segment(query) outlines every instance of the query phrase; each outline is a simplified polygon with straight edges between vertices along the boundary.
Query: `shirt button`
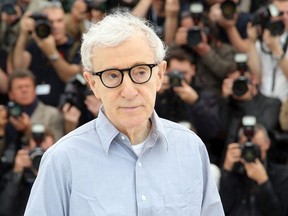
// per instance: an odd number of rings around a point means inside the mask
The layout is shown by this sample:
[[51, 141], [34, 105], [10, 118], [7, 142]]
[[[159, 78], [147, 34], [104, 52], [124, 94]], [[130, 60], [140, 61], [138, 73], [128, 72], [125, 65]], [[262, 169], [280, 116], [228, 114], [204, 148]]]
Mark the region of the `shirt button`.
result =
[[125, 137], [123, 136], [120, 137], [122, 138], [120, 139], [125, 140]]
[[146, 196], [144, 195], [142, 195], [141, 198], [142, 201], [145, 201], [146, 200]]
[[138, 162], [138, 166], [141, 167], [142, 167], [142, 166], [141, 162]]

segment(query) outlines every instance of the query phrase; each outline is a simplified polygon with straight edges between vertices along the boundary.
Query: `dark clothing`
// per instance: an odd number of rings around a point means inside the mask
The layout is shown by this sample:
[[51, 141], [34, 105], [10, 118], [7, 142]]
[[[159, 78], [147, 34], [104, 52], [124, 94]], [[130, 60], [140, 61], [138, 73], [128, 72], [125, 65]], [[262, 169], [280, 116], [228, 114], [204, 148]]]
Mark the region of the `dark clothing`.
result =
[[[36, 43], [33, 41], [27, 46], [27, 51], [31, 53], [32, 57], [32, 61], [29, 68], [34, 74], [36, 78], [36, 85], [43, 84], [49, 84], [51, 87], [49, 95], [39, 95], [38, 98], [44, 103], [56, 107], [58, 106], [60, 95], [64, 91], [65, 83], [61, 80], [53, 66], [51, 62], [47, 58], [45, 54], [39, 49]], [[73, 43], [75, 42], [70, 38], [66, 43], [57, 47], [58, 52], [64, 59], [70, 63], [79, 64], [80, 60], [79, 52], [74, 50]], [[72, 50], [76, 52], [71, 54]], [[69, 56], [72, 55], [72, 57]]]
[[[236, 23], [236, 27], [242, 39], [246, 39], [248, 37], [247, 34], [247, 25], [250, 20], [251, 22], [252, 17], [251, 14], [247, 13], [239, 13], [238, 16], [238, 18]], [[219, 33], [220, 37], [219, 39], [224, 42], [230, 44], [230, 41], [226, 33], [225, 29], [219, 26]]]
[[5, 186], [4, 188], [0, 193], [0, 216], [23, 216], [33, 183], [30, 182], [25, 179], [25, 175], [19, 174], [17, 174], [12, 171], [10, 171], [10, 172], [6, 174], [2, 180], [2, 184], [6, 185]]
[[210, 161], [218, 165], [222, 154], [221, 148], [218, 144], [219, 127], [220, 123], [219, 116], [219, 108], [218, 104], [219, 102], [219, 98], [214, 92], [208, 91], [198, 91], [199, 96], [198, 100], [192, 105], [186, 103], [177, 95], [171, 89], [161, 94], [157, 94], [155, 109], [157, 113], [160, 117], [165, 118], [171, 120], [175, 122], [187, 122], [191, 124], [191, 129], [196, 131], [196, 132], [206, 145], [209, 155]]
[[222, 171], [220, 182], [220, 194], [225, 213], [225, 215], [230, 216], [288, 216], [288, 201], [288, 170], [287, 166], [272, 163], [268, 163], [266, 170], [269, 177], [268, 181], [260, 185], [258, 185], [244, 174], [234, 172]]
[[237, 134], [238, 136], [238, 131], [241, 126], [242, 122], [242, 118], [246, 115], [251, 115], [256, 117], [257, 122], [263, 125], [269, 132], [274, 130], [279, 129], [279, 119], [278, 121], [280, 111], [281, 103], [280, 99], [265, 96], [259, 92], [258, 94], [248, 101], [241, 101], [230, 98], [221, 100], [221, 110], [220, 108], [221, 121], [224, 125], [224, 130], [227, 132], [226, 141], [227, 144], [234, 142], [238, 139]]
[[211, 49], [206, 55], [201, 57], [197, 57], [196, 61], [196, 65], [197, 71], [196, 75], [200, 81], [203, 87], [215, 92], [219, 95], [221, 95], [222, 87], [222, 81], [226, 78], [228, 73], [236, 69], [236, 65], [234, 61], [235, 50], [231, 45], [223, 43], [221, 46], [217, 46], [211, 45]]

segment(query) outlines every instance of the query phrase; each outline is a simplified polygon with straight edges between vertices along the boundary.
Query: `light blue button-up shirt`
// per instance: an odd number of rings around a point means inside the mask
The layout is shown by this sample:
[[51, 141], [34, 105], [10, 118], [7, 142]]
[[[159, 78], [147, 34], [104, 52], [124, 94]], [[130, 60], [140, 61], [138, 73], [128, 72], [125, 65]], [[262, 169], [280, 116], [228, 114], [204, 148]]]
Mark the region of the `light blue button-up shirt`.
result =
[[159, 118], [155, 112], [152, 117], [152, 129], [145, 143], [142, 153], [137, 157], [132, 148], [129, 139], [118, 131], [105, 116], [101, 110], [98, 118], [80, 127], [62, 138], [44, 154], [36, 181], [33, 186], [26, 210], [25, 216], [130, 216], [194, 216], [203, 215], [220, 216], [224, 215], [219, 195], [214, 180], [211, 175], [209, 161], [206, 149], [202, 141], [191, 131], [178, 124]]

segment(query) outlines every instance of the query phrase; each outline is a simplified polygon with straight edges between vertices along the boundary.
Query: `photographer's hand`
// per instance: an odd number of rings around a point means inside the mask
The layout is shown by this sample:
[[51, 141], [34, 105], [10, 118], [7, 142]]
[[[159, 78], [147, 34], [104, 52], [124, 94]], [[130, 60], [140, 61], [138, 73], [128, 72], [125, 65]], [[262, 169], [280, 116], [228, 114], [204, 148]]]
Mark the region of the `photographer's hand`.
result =
[[37, 45], [45, 54], [48, 58], [52, 55], [58, 53], [56, 46], [55, 38], [51, 35], [50, 35], [46, 38], [44, 38], [42, 39], [37, 36], [36, 33], [33, 33], [32, 35]]
[[31, 125], [30, 118], [27, 113], [22, 113], [22, 115], [18, 117], [12, 117], [12, 115], [9, 119], [12, 124], [16, 129], [18, 131], [25, 132], [23, 133], [27, 134], [29, 133], [31, 129]]
[[8, 121], [8, 113], [4, 106], [0, 105], [0, 136], [4, 136], [5, 134], [5, 128]]
[[240, 162], [241, 158], [241, 151], [240, 147], [238, 143], [232, 143], [228, 145], [227, 148], [225, 159], [223, 166], [224, 170], [229, 171], [231, 171], [232, 170], [234, 165], [236, 162]]
[[284, 53], [280, 42], [279, 36], [275, 36], [271, 35], [270, 31], [266, 29], [264, 29], [263, 34], [263, 40], [264, 42], [271, 51], [273, 56], [280, 56]]
[[65, 133], [67, 133], [73, 130], [78, 126], [79, 120], [81, 113], [81, 111], [74, 106], [68, 103], [67, 103], [63, 106], [62, 110], [64, 115], [65, 123]]
[[231, 78], [225, 78], [222, 83], [222, 96], [226, 98], [232, 95], [233, 93], [232, 89], [234, 80]]
[[199, 96], [197, 92], [188, 84], [183, 80], [182, 79], [181, 86], [177, 87], [173, 87], [173, 91], [186, 103], [191, 105], [195, 103], [198, 100]]
[[258, 185], [262, 184], [268, 180], [269, 179], [268, 175], [264, 166], [258, 158], [253, 162], [249, 163], [243, 160], [242, 159], [242, 163], [243, 163], [248, 177], [253, 180], [257, 182]]
[[28, 12], [24, 14], [20, 20], [20, 34], [27, 35], [28, 35], [32, 32], [34, 31], [35, 25], [35, 20], [30, 17], [32, 13], [30, 12]]
[[26, 149], [19, 149], [17, 153], [15, 159], [13, 171], [16, 173], [22, 173], [24, 170], [24, 168], [30, 168], [32, 166], [32, 162], [29, 155], [29, 151]]
[[87, 107], [88, 110], [92, 113], [93, 113], [94, 116], [97, 117], [100, 109], [100, 107], [102, 103], [99, 99], [98, 100], [94, 94], [92, 95], [90, 95], [86, 96], [86, 98], [84, 102]]

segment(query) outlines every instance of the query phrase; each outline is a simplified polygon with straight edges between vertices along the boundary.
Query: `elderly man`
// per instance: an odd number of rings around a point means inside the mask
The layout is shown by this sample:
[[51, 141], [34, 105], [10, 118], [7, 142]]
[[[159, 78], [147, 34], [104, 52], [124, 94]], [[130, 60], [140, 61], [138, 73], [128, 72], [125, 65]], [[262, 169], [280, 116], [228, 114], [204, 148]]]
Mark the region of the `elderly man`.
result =
[[164, 119], [160, 119], [154, 111], [156, 92], [160, 89], [166, 67], [164, 59], [165, 51], [163, 44], [146, 22], [129, 14], [116, 13], [108, 16], [98, 23], [90, 28], [83, 38], [81, 53], [85, 72], [84, 76], [97, 98], [101, 99], [103, 105], [99, 113], [98, 118], [84, 125], [70, 133], [48, 150], [41, 162], [39, 174], [31, 192], [25, 215], [83, 215], [87, 216], [92, 215], [149, 215], [153, 216], [166, 215], [180, 216], [197, 215], [224, 215], [222, 207], [215, 183], [210, 172], [208, 155], [204, 144], [194, 133], [182, 126]]

